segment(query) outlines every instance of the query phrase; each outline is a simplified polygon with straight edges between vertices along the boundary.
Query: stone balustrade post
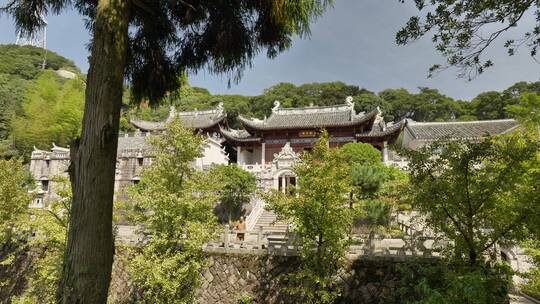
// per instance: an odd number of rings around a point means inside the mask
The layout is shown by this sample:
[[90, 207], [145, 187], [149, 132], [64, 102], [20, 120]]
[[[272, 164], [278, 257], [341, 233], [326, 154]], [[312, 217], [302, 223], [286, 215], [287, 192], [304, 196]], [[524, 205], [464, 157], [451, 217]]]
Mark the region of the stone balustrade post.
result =
[[225, 251], [228, 252], [229, 252], [230, 234], [229, 224], [227, 224], [225, 225], [224, 234], [224, 243]]
[[369, 235], [368, 242], [368, 251], [369, 255], [373, 255], [375, 252], [374, 234], [374, 233], [372, 230]]
[[263, 232], [263, 228], [264, 227], [260, 226], [259, 227], [257, 238], [257, 247], [258, 249], [262, 249]]

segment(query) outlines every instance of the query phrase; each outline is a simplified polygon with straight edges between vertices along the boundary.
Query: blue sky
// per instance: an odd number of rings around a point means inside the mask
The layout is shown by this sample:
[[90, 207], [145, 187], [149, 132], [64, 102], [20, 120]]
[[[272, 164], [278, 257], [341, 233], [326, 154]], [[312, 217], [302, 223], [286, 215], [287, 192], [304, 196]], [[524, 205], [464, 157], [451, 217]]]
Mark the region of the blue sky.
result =
[[[404, 88], [416, 92], [417, 87], [424, 86], [435, 88], [452, 97], [462, 99], [469, 99], [483, 91], [504, 89], [518, 81], [540, 81], [540, 65], [529, 56], [526, 49], [522, 49], [516, 56], [508, 57], [502, 46], [505, 40], [501, 40], [486, 54], [495, 60], [495, 66], [479, 77], [470, 82], [456, 78], [457, 72], [451, 69], [444, 72], [431, 79], [426, 78], [428, 68], [435, 63], [443, 63], [442, 59], [435, 51], [429, 37], [404, 47], [396, 45], [394, 41], [395, 33], [416, 11], [412, 4], [403, 4], [396, 0], [337, 0], [335, 6], [327, 11], [312, 27], [312, 36], [308, 39], [295, 39], [292, 48], [271, 61], [262, 54], [253, 61], [253, 67], [245, 71], [240, 83], [227, 87], [227, 76], [211, 75], [203, 71], [195, 75], [190, 75], [190, 85], [205, 87], [215, 94], [233, 94], [256, 95], [274, 84], [281, 82], [291, 82], [297, 84], [312, 82], [341, 81], [359, 86], [377, 92], [386, 88]], [[90, 36], [84, 27], [82, 18], [74, 11], [68, 11], [59, 16], [50, 16], [47, 40], [48, 48], [74, 60], [83, 71], [88, 69], [86, 45]], [[3, 15], [0, 19], [0, 43], [15, 43], [15, 31], [12, 20]], [[536, 20], [528, 15], [508, 37], [519, 37], [519, 34], [532, 27]]]

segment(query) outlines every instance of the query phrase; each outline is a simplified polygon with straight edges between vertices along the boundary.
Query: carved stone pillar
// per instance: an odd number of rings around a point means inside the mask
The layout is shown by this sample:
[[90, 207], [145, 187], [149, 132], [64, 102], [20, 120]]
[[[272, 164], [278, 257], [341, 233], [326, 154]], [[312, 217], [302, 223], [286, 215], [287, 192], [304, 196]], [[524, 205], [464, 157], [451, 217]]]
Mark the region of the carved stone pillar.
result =
[[265, 164], [265, 160], [266, 152], [265, 142], [262, 143], [261, 159], [261, 163], [264, 167]]
[[387, 163], [388, 161], [388, 143], [385, 141], [384, 143], [383, 141], [382, 158], [383, 163]]
[[240, 165], [242, 165], [244, 162], [241, 152], [241, 146], [237, 146], [237, 163]]

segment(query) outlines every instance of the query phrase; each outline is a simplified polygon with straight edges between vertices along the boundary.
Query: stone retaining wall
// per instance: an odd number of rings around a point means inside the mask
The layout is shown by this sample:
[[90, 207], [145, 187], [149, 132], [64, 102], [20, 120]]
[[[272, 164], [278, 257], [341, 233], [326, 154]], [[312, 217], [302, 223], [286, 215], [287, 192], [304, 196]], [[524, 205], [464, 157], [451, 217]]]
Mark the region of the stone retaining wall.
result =
[[[285, 292], [286, 284], [285, 275], [297, 269], [299, 265], [298, 257], [293, 256], [210, 253], [208, 266], [202, 272], [202, 283], [197, 293], [197, 302], [203, 304], [236, 304], [242, 295], [248, 295], [254, 300], [251, 304], [273, 304], [296, 303]], [[402, 264], [408, 263], [408, 260], [384, 257], [362, 257], [356, 260], [347, 262], [340, 271], [337, 280], [343, 288], [341, 303], [400, 303], [393, 298], [395, 288], [401, 278], [397, 267]], [[38, 253], [26, 250], [18, 250], [14, 248], [3, 248], [1, 255], [5, 256], [10, 251], [17, 250], [19, 254], [14, 267], [7, 268], [0, 265], [0, 281], [7, 279], [8, 284], [0, 287], [0, 303], [8, 303], [11, 296], [21, 294], [27, 283], [26, 278], [32, 271], [32, 261], [36, 258]], [[141, 299], [142, 293], [132, 281], [128, 264], [130, 257], [129, 251], [121, 247], [117, 247], [110, 290], [109, 303], [127, 304], [135, 303], [137, 299]], [[430, 258], [413, 261], [419, 263], [430, 262]]]
[[[209, 254], [208, 267], [202, 271], [202, 283], [197, 293], [197, 303], [206, 304], [236, 304], [241, 296], [246, 295], [250, 296], [253, 300], [252, 304], [275, 304], [296, 303], [285, 293], [286, 283], [284, 279], [286, 274], [291, 273], [299, 267], [299, 257], [291, 256], [236, 254], [221, 254], [213, 253]], [[343, 292], [342, 297], [339, 303], [399, 303], [399, 299], [394, 299], [395, 294], [394, 290], [401, 278], [396, 268], [411, 261], [403, 259], [384, 257], [363, 257], [354, 261], [347, 262], [340, 271], [337, 280], [341, 285]], [[123, 304], [132, 303], [140, 296], [140, 291], [130, 282], [129, 273], [126, 262], [127, 258], [121, 255], [126, 252], [119, 251], [113, 269], [113, 278], [111, 283], [110, 296], [111, 303], [119, 303]], [[427, 259], [415, 260], [415, 263], [430, 263], [435, 260]]]

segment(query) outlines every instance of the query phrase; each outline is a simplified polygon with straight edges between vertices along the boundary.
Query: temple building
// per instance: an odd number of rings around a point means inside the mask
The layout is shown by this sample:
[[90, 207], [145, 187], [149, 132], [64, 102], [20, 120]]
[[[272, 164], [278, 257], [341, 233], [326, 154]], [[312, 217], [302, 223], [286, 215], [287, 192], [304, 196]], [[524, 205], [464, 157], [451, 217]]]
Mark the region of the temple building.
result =
[[293, 172], [293, 166], [303, 152], [309, 151], [318, 140], [321, 130], [325, 129], [330, 135], [329, 143], [330, 147], [340, 147], [347, 143], [356, 142], [366, 142], [371, 144], [382, 151], [383, 162], [387, 160], [388, 152], [388, 145], [395, 142], [403, 129], [405, 122], [394, 124], [385, 122], [378, 107], [367, 113], [357, 113], [354, 109], [354, 104], [350, 96], [343, 105], [327, 106], [312, 106], [304, 108], [281, 108], [280, 103], [276, 101], [269, 117], [262, 119], [238, 117], [243, 129], [229, 129], [222, 126], [220, 132], [224, 139], [224, 144], [231, 146], [236, 153], [236, 159], [238, 164], [256, 176], [259, 189], [266, 189], [273, 188], [282, 191], [286, 191], [288, 187], [296, 185], [296, 177]]
[[[140, 179], [143, 168], [150, 165], [153, 157], [151, 148], [146, 140], [149, 135], [163, 132], [167, 123], [177, 116], [181, 118], [185, 126], [204, 132], [207, 137], [202, 147], [202, 156], [194, 161], [193, 165], [200, 170], [205, 170], [213, 165], [229, 163], [229, 156], [223, 147], [218, 125], [222, 123], [226, 126], [225, 117], [222, 106], [218, 106], [216, 109], [203, 111], [177, 112], [172, 108], [166, 122], [130, 121], [134, 126], [138, 128], [136, 132], [132, 133], [121, 134], [118, 140], [117, 159], [115, 182], [116, 199], [127, 199], [125, 191], [127, 186], [137, 183]], [[55, 188], [54, 176], [67, 176], [67, 170], [70, 160], [70, 148], [58, 147], [53, 143], [53, 148], [49, 152], [35, 148], [31, 155], [30, 170], [38, 186], [34, 191], [35, 195], [31, 207], [41, 208], [47, 205], [48, 201], [58, 199]]]
[[[139, 181], [142, 169], [152, 163], [152, 150], [146, 140], [148, 135], [166, 132], [166, 125], [176, 117], [180, 118], [184, 125], [207, 138], [202, 148], [203, 156], [195, 160], [193, 164], [197, 169], [205, 170], [213, 165], [235, 163], [255, 175], [260, 190], [275, 189], [286, 191], [288, 187], [296, 185], [296, 177], [293, 172], [293, 167], [302, 153], [311, 150], [322, 129], [327, 130], [330, 136], [329, 143], [330, 147], [339, 147], [352, 142], [364, 142], [372, 145], [381, 151], [382, 159], [386, 164], [406, 168], [407, 162], [388, 149], [390, 145], [400, 139], [401, 144], [408, 148], [416, 149], [442, 138], [463, 138], [476, 140], [487, 135], [495, 135], [512, 131], [519, 124], [514, 120], [505, 120], [462, 122], [417, 122], [406, 120], [397, 123], [385, 122], [378, 107], [366, 113], [356, 113], [352, 97], [348, 97], [343, 105], [327, 106], [313, 106], [302, 108], [282, 108], [276, 100], [270, 116], [263, 119], [238, 116], [242, 129], [233, 129], [228, 126], [226, 114], [221, 103], [215, 109], [178, 112], [172, 106], [167, 120], [160, 122], [134, 120], [130, 121], [137, 131], [133, 133], [120, 135], [117, 154], [117, 170], [115, 180], [117, 199], [125, 198], [124, 191], [126, 187]], [[36, 207], [42, 206], [47, 200], [55, 198], [53, 176], [65, 174], [69, 161], [69, 149], [54, 145], [50, 151], [35, 149], [31, 157], [30, 169], [39, 185], [35, 202]]]
[[384, 156], [389, 144], [396, 140], [404, 127], [405, 122], [394, 124], [385, 122], [378, 107], [367, 113], [356, 113], [351, 97], [349, 97], [344, 105], [297, 108], [281, 108], [280, 103], [276, 101], [270, 117], [262, 119], [248, 118], [241, 116], [237, 117], [244, 128], [240, 130], [220, 128], [220, 132], [228, 144], [236, 147], [237, 159], [238, 164], [259, 164], [264, 165], [273, 161], [275, 156], [287, 145], [296, 153], [307, 151], [311, 150], [314, 143], [318, 140], [319, 134], [322, 129], [327, 130], [330, 136], [330, 147], [338, 147], [351, 142], [368, 142], [382, 151]]

